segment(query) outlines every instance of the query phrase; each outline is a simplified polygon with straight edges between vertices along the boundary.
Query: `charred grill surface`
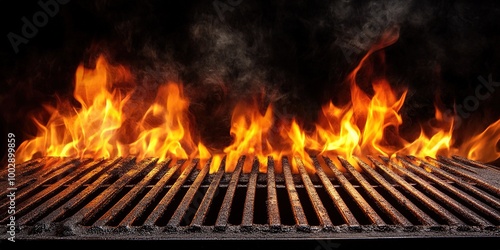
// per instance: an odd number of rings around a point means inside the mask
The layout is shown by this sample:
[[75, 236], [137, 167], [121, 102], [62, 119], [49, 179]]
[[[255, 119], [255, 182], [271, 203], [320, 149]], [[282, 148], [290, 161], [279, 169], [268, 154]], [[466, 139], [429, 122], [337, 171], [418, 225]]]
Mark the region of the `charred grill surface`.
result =
[[[487, 237], [500, 235], [500, 172], [497, 167], [457, 157], [420, 158], [408, 156], [391, 159], [370, 156], [348, 159], [338, 156], [313, 156], [311, 163], [298, 157], [268, 158], [266, 163], [242, 156], [233, 172], [225, 173], [223, 167], [211, 166], [210, 160], [203, 164], [199, 159], [165, 160], [150, 158], [139, 161], [132, 157], [100, 160], [41, 158], [18, 165], [16, 171], [16, 237], [23, 239], [101, 239], [105, 238], [126, 239], [263, 239], [326, 239], [432, 237]], [[4, 170], [0, 178], [1, 233], [6, 234], [10, 215], [6, 209], [9, 205], [7, 174]], [[250, 173], [243, 172], [243, 164], [251, 164]], [[259, 172], [263, 164], [268, 172]]]

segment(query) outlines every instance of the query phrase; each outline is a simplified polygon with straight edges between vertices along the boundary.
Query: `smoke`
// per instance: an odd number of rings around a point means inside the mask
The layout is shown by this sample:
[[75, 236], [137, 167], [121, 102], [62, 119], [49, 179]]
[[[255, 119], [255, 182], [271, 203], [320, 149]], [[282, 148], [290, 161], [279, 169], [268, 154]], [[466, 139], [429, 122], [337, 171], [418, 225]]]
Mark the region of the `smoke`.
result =
[[344, 0], [340, 1], [335, 1], [330, 5], [331, 18], [337, 39], [336, 43], [343, 48], [347, 61], [352, 62], [354, 56], [361, 56], [369, 50], [371, 46], [378, 41], [385, 32], [394, 28], [401, 26], [408, 14], [412, 9], [413, 5], [413, 1], [409, 0], [399, 1], [394, 0], [384, 1], [363, 1]]
[[214, 22], [212, 15], [205, 19], [200, 19], [190, 26], [189, 34], [190, 38], [191, 52], [196, 56], [189, 63], [184, 72], [187, 81], [186, 84], [193, 84], [197, 90], [205, 90], [205, 93], [201, 92], [197, 93], [203, 98], [211, 94], [220, 94], [225, 103], [230, 105], [236, 101], [253, 97], [257, 94], [266, 92], [266, 70], [259, 65], [259, 51], [263, 43], [253, 36], [251, 41], [250, 34], [246, 34], [241, 30], [235, 29], [231, 27]]
[[[105, 53], [112, 63], [127, 65], [134, 75], [134, 86], [124, 85], [136, 89], [129, 108], [145, 106], [145, 102], [153, 100], [158, 86], [170, 81], [183, 83], [190, 102], [190, 110], [200, 134], [207, 144], [227, 144], [230, 139], [229, 130], [232, 108], [239, 102], [258, 98], [264, 110], [271, 102], [282, 120], [295, 117], [306, 124], [314, 121], [322, 104], [346, 95], [347, 88], [343, 84], [345, 78], [386, 31], [398, 28], [398, 41], [385, 47], [388, 80], [392, 83], [409, 87], [408, 102], [403, 111], [410, 120], [432, 115], [435, 96], [442, 93], [446, 106], [471, 94], [479, 76], [492, 74], [493, 79], [498, 79], [499, 55], [498, 19], [499, 5], [492, 1], [486, 1], [479, 4], [472, 1], [395, 0], [377, 1], [346, 0], [274, 1], [159, 1], [155, 0], [135, 1], [113, 0], [87, 1], [74, 0], [60, 8], [59, 13], [27, 44], [19, 48], [19, 53], [15, 54], [9, 44], [4, 44], [1, 51], [3, 65], [9, 65], [1, 69], [3, 89], [0, 104], [12, 111], [2, 114], [2, 124], [6, 125], [5, 133], [14, 128], [19, 135], [29, 132], [15, 124], [30, 124], [25, 114], [57, 96], [71, 96], [74, 70], [81, 61], [91, 69], [98, 54]], [[36, 3], [27, 7], [20, 3], [8, 10], [10, 15], [3, 15], [6, 33], [20, 30], [21, 16], [32, 16]], [[499, 99], [491, 97], [488, 102]]]

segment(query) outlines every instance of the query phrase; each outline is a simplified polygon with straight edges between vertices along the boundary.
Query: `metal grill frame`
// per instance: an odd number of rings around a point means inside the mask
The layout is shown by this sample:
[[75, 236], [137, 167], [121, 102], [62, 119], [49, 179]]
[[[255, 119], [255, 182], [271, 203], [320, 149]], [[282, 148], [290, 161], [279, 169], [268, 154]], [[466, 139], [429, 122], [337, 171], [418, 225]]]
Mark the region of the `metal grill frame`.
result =
[[[149, 158], [136, 163], [134, 157], [93, 160], [42, 158], [32, 160], [18, 166], [17, 198], [20, 202], [16, 206], [17, 239], [51, 239], [88, 240], [108, 238], [128, 240], [195, 239], [298, 239], [316, 240], [337, 239], [433, 238], [500, 237], [500, 171], [497, 167], [469, 160], [458, 156], [421, 159], [409, 156], [399, 156], [393, 160], [368, 156], [365, 160], [355, 157], [350, 161], [341, 157], [315, 156], [310, 158], [316, 172], [312, 174], [307, 171], [302, 158], [297, 157], [277, 159], [268, 158], [267, 173], [259, 173], [259, 161], [242, 156], [232, 173], [225, 173], [223, 166], [215, 173], [209, 173], [210, 160], [201, 166], [199, 159], [181, 160]], [[266, 195], [266, 223], [254, 223], [257, 191]], [[285, 192], [294, 221], [285, 225], [282, 211], [283, 201], [277, 198]], [[241, 223], [230, 223], [231, 212], [236, 199], [241, 205]], [[218, 197], [220, 205], [213, 223], [204, 223], [214, 208], [214, 197]], [[2, 210], [0, 232], [6, 234], [8, 215]], [[1, 173], [0, 190], [6, 190], [6, 173]], [[251, 160], [251, 172], [243, 174], [243, 164]], [[7, 191], [2, 191], [0, 201], [5, 205]], [[274, 172], [276, 164], [281, 164], [282, 173]], [[291, 160], [295, 161], [296, 171], [292, 171]], [[244, 193], [244, 197], [236, 196], [237, 191]], [[332, 212], [337, 215], [336, 219], [331, 217]]]

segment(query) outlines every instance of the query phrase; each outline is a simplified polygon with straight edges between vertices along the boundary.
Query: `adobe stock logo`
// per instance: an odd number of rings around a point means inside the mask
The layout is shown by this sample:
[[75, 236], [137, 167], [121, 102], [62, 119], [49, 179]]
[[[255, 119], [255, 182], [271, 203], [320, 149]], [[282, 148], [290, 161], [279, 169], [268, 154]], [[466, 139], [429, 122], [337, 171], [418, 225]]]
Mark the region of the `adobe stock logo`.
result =
[[12, 47], [16, 54], [19, 52], [19, 46], [22, 44], [28, 44], [29, 40], [35, 37], [38, 33], [39, 29], [47, 25], [49, 21], [49, 17], [54, 17], [58, 13], [60, 9], [60, 5], [66, 4], [71, 0], [51, 0], [45, 1], [41, 0], [37, 2], [39, 6], [42, 10], [35, 12], [32, 17], [31, 20], [24, 16], [21, 18], [22, 24], [21, 30], [20, 34], [10, 32], [6, 35]]

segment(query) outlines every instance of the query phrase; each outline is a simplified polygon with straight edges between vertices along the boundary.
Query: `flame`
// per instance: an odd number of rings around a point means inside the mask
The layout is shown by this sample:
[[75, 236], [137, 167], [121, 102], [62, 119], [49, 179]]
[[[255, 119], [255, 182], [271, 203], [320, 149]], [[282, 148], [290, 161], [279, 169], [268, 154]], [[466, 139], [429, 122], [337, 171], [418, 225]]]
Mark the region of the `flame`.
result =
[[107, 158], [119, 156], [135, 155], [138, 161], [146, 157], [158, 157], [162, 160], [168, 157], [183, 158], [198, 156], [206, 160], [207, 156], [207, 150], [201, 142], [195, 143], [192, 138], [188, 116], [189, 101], [183, 96], [182, 85], [171, 82], [159, 87], [156, 99], [143, 115], [139, 121], [133, 122], [133, 129], [129, 128], [126, 122], [133, 117], [124, 111], [134, 91], [123, 91], [116, 87], [122, 82], [132, 82], [133, 78], [129, 70], [123, 66], [109, 65], [104, 56], [100, 56], [97, 60], [95, 69], [87, 69], [82, 64], [78, 66], [75, 77], [74, 97], [82, 108], [71, 108], [68, 112], [67, 103], [59, 103], [57, 107], [46, 107], [50, 114], [50, 118], [47, 123], [34, 119], [39, 132], [35, 138], [25, 141], [19, 146], [17, 158], [21, 161], [26, 161], [38, 155], [45, 156], [92, 158]]
[[[371, 88], [373, 92], [371, 96], [361, 89], [357, 81], [358, 75], [361, 70], [372, 70], [367, 67], [369, 58], [373, 51], [371, 51], [361, 60], [359, 64], [347, 77], [351, 92], [351, 102], [345, 106], [339, 107], [330, 102], [323, 106], [319, 121], [316, 125], [316, 130], [308, 139], [308, 146], [323, 153], [330, 152], [340, 155], [349, 160], [353, 155], [362, 156], [368, 154], [373, 154], [387, 156], [394, 154], [398, 149], [393, 146], [399, 143], [387, 141], [386, 131], [390, 129], [397, 131], [398, 127], [404, 122], [399, 112], [403, 105], [406, 96], [407, 90], [402, 91], [399, 95], [391, 87], [390, 83], [384, 78], [376, 78], [370, 82]], [[378, 53], [383, 61], [383, 53]]]
[[490, 125], [482, 132], [472, 137], [463, 144], [461, 146], [459, 150], [459, 155], [465, 156], [470, 159], [479, 161], [484, 162], [492, 162], [500, 158], [500, 150], [498, 144], [500, 140], [500, 119]]
[[160, 86], [156, 100], [147, 111], [138, 125], [138, 130], [142, 131], [139, 135], [139, 139], [130, 145], [130, 153], [138, 155], [140, 158], [156, 156], [161, 157], [160, 160], [168, 156], [173, 156], [184, 159], [188, 158], [187, 150], [191, 151], [197, 147], [191, 139], [191, 134], [189, 130], [189, 120], [186, 115], [189, 104], [188, 100], [183, 96], [182, 87], [178, 84], [170, 82], [165, 85]]
[[[269, 105], [263, 115], [259, 110], [258, 104], [254, 101], [250, 104], [246, 101], [242, 101], [236, 105], [232, 116], [230, 133], [233, 138], [233, 142], [223, 150], [226, 155], [226, 171], [233, 172], [238, 160], [243, 155], [252, 159], [256, 159], [261, 163], [266, 163], [268, 155], [276, 159], [280, 159], [283, 157], [289, 157], [292, 172], [298, 173], [298, 167], [294, 159], [296, 156], [302, 159], [310, 159], [309, 155], [306, 151], [306, 134], [294, 119], [289, 124], [284, 121], [276, 121], [273, 110], [273, 106]], [[314, 169], [309, 161], [305, 161], [303, 166], [310, 172], [314, 173]], [[251, 171], [251, 164], [245, 164], [243, 167], [243, 172], [247, 173]], [[260, 172], [267, 172], [265, 164], [261, 164]], [[281, 172], [281, 167], [279, 164], [275, 167], [277, 172]]]
[[76, 69], [74, 96], [81, 106], [79, 110], [73, 109], [63, 113], [68, 105], [59, 102], [60, 107], [56, 108], [48, 106], [46, 108], [51, 114], [46, 126], [40, 120], [34, 120], [39, 132], [36, 138], [22, 143], [18, 150], [18, 158], [23, 161], [28, 160], [38, 154], [65, 157], [71, 156], [88, 157], [111, 157], [122, 153], [116, 133], [124, 120], [123, 108], [130, 95], [123, 96], [120, 91], [111, 90], [113, 81], [119, 81], [130, 77], [127, 70], [123, 67], [111, 67], [102, 57], [97, 60], [95, 69], [91, 70], [85, 69], [82, 64]]
[[[375, 92], [374, 96], [369, 100], [364, 93], [356, 93], [362, 97], [355, 96], [350, 106], [341, 108], [336, 106], [330, 102], [322, 108], [321, 118], [320, 122], [316, 125], [316, 132], [310, 137], [308, 145], [313, 148], [322, 152], [334, 152], [347, 158], [349, 158], [355, 154], [378, 154], [387, 156], [395, 151], [387, 145], [384, 135], [384, 131], [391, 127], [398, 128], [402, 123], [402, 119], [398, 112], [401, 108], [406, 94], [406, 90], [399, 98], [392, 91], [389, 84], [385, 81], [378, 81], [373, 84], [373, 88]], [[365, 107], [364, 111], [356, 112], [361, 107]]]
[[[339, 155], [349, 161], [355, 156], [363, 159], [365, 155], [378, 155], [392, 157], [401, 154], [422, 157], [450, 156], [456, 154], [475, 160], [490, 162], [500, 158], [500, 153], [497, 145], [500, 138], [500, 120], [476, 134], [471, 134], [463, 144], [457, 146], [454, 136], [454, 121], [445, 118], [442, 110], [435, 104], [435, 117], [427, 123], [420, 124], [420, 134], [411, 140], [399, 132], [404, 122], [401, 112], [408, 92], [407, 88], [395, 89], [385, 76], [383, 67], [385, 58], [380, 46], [374, 46], [347, 77], [345, 82], [350, 90], [350, 102], [338, 106], [331, 101], [322, 106], [312, 130], [306, 130], [299, 119], [281, 120], [275, 114], [272, 102], [264, 110], [257, 99], [244, 100], [236, 105], [232, 114], [230, 132], [232, 143], [221, 149], [209, 149], [201, 142], [189, 113], [189, 100], [184, 94], [182, 83], [168, 82], [158, 87], [156, 95], [149, 106], [139, 107], [130, 102], [135, 91], [120, 89], [120, 83], [134, 83], [134, 78], [127, 67], [108, 63], [103, 55], [98, 58], [95, 69], [88, 69], [81, 65], [76, 69], [74, 96], [79, 105], [75, 107], [68, 101], [59, 101], [56, 106], [44, 106], [50, 115], [47, 123], [40, 119], [33, 119], [38, 132], [35, 138], [22, 142], [17, 151], [17, 160], [22, 162], [41, 156], [100, 158], [133, 155], [139, 160], [148, 157], [183, 159], [198, 157], [200, 167], [210, 162], [210, 173], [216, 173], [221, 166], [226, 172], [233, 172], [242, 156], [246, 156], [242, 172], [249, 173], [256, 159], [259, 163], [259, 172], [267, 172], [265, 161], [270, 156], [278, 160], [288, 156], [293, 173], [297, 173], [302, 162], [309, 173], [316, 172], [310, 156], [314, 154]], [[282, 166], [276, 160], [275, 172], [282, 172]], [[389, 37], [384, 46], [394, 42], [394, 35]], [[140, 114], [134, 117], [129, 110]], [[295, 156], [303, 160], [297, 163]]]
[[431, 132], [426, 133], [423, 126], [421, 127], [421, 131], [419, 136], [415, 140], [411, 142], [405, 142], [405, 146], [396, 153], [417, 156], [422, 157], [429, 156], [434, 157], [438, 155], [444, 155], [448, 156], [452, 154], [457, 151], [452, 147], [453, 141], [453, 120], [447, 122], [443, 117], [443, 113], [435, 106], [435, 117], [434, 121], [439, 125], [427, 126], [427, 129], [431, 130]]
[[[226, 155], [226, 171], [230, 172], [234, 171], [240, 156], [244, 155], [248, 157], [257, 157], [261, 163], [265, 160], [266, 156], [272, 152], [272, 148], [270, 144], [268, 135], [273, 125], [273, 117], [272, 106], [269, 106], [266, 110], [264, 114], [260, 113], [257, 103], [255, 101], [250, 104], [244, 101], [242, 101], [235, 106], [232, 116], [230, 133], [233, 138], [232, 144], [228, 146], [223, 150]], [[251, 169], [247, 163], [242, 171], [250, 173]]]
[[[306, 145], [307, 141], [306, 134], [300, 127], [298, 123], [294, 119], [290, 126], [287, 130], [287, 137], [283, 138], [287, 141], [292, 145], [291, 149], [280, 152], [281, 154], [286, 155], [291, 155], [293, 158], [298, 157], [303, 160], [302, 162], [306, 170], [310, 173], [315, 173], [315, 168], [311, 165], [311, 160], [307, 151]], [[293, 159], [291, 160], [292, 166], [292, 172], [297, 173], [298, 169], [297, 162]]]
[[336, 106], [332, 102], [322, 107], [322, 113], [320, 113], [320, 122], [316, 126], [316, 132], [310, 136], [307, 142], [310, 148], [318, 150], [322, 153], [327, 152], [335, 152], [344, 155], [348, 155], [350, 156], [360, 151], [359, 144], [361, 140], [361, 133], [358, 127], [354, 123], [354, 113], [352, 109], [344, 109]]

